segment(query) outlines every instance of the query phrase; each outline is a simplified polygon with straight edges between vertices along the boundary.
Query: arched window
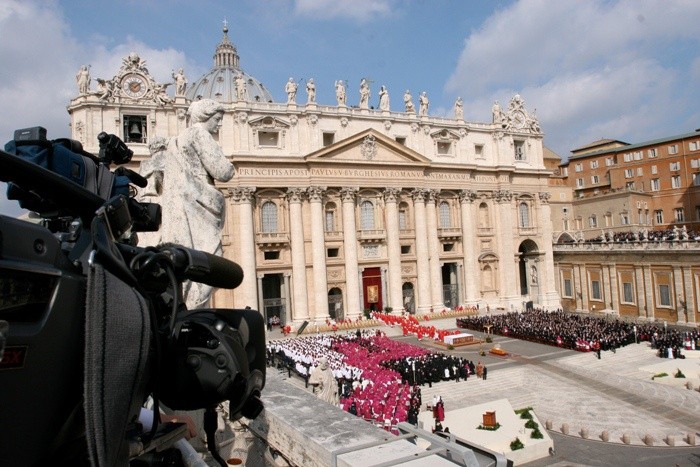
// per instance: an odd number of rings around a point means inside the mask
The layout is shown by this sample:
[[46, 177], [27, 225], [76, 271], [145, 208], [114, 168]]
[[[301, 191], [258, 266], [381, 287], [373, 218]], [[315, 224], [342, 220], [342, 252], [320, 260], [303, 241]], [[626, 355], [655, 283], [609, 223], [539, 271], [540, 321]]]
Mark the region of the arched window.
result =
[[448, 202], [443, 201], [439, 204], [440, 226], [442, 228], [450, 228], [451, 226], [450, 207]]
[[482, 228], [486, 228], [490, 227], [489, 214], [488, 207], [486, 203], [481, 203], [479, 207], [479, 227]]
[[375, 230], [374, 206], [371, 201], [366, 200], [361, 203], [360, 210], [360, 218], [361, 230]]
[[333, 203], [327, 203], [325, 210], [325, 232], [332, 232], [336, 231], [335, 224], [336, 226], [336, 219], [335, 215], [336, 209], [336, 205]]
[[518, 208], [519, 214], [519, 223], [520, 227], [525, 228], [530, 227], [529, 218], [529, 206], [524, 202], [520, 203]]
[[278, 221], [277, 206], [274, 202], [268, 201], [263, 204], [261, 209], [262, 223], [262, 233], [273, 233], [278, 232]]
[[408, 227], [409, 223], [408, 214], [408, 207], [406, 203], [401, 203], [399, 206], [399, 229], [402, 230], [406, 230], [410, 227]]

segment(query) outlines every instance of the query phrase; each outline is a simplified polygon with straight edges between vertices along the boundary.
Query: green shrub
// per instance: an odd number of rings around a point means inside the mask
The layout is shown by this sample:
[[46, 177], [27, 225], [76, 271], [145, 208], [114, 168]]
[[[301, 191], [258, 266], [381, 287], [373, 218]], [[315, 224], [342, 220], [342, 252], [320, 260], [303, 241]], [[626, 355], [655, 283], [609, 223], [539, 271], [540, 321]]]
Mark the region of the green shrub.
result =
[[494, 340], [490, 337], [486, 337], [485, 342], [488, 343], [492, 343], [493, 341]]
[[479, 425], [476, 429], [490, 431], [494, 431], [498, 430], [501, 426], [499, 423], [495, 423], [497, 424], [493, 427], [483, 426], [485, 425]]
[[530, 434], [531, 438], [536, 439], [543, 439], [544, 436], [538, 428], [537, 428]]
[[516, 437], [516, 439], [511, 442], [510, 445], [511, 450], [515, 451], [516, 450], [523, 449], [524, 447], [523, 443]]
[[654, 380], [655, 378], [659, 378], [668, 376], [668, 374], [664, 372], [656, 374], [650, 379]]
[[520, 418], [523, 419], [533, 420], [532, 419], [533, 417], [530, 411], [525, 411], [520, 414]]
[[525, 427], [529, 429], [538, 429], [538, 425], [539, 426], [533, 419], [529, 419], [525, 424]]
[[679, 368], [677, 371], [674, 375], [675, 378], [686, 378], [686, 377]]
[[453, 350], [455, 349], [454, 345], [451, 344], [447, 346], [448, 350]]

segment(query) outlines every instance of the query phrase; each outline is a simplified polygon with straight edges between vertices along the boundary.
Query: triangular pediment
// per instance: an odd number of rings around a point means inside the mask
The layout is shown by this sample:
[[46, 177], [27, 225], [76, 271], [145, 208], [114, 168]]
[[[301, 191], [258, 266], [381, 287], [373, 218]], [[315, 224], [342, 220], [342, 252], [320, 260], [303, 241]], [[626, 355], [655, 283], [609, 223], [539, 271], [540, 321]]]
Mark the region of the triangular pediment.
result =
[[372, 129], [368, 129], [311, 153], [304, 157], [308, 163], [356, 163], [384, 165], [396, 165], [429, 166], [431, 161], [419, 153]]
[[276, 116], [271, 116], [267, 115], [248, 120], [248, 123], [252, 128], [257, 129], [264, 130], [268, 129], [272, 130], [279, 129], [287, 129], [291, 126], [289, 122], [283, 119]]

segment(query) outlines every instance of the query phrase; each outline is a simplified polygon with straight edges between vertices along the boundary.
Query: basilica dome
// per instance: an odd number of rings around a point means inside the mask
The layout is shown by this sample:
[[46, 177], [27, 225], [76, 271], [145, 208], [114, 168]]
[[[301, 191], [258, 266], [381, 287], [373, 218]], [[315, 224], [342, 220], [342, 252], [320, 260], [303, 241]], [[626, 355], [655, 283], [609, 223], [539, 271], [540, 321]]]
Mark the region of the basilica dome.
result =
[[[224, 103], [232, 103], [241, 100], [252, 102], [274, 102], [272, 95], [264, 85], [255, 78], [245, 73], [239, 66], [239, 58], [235, 45], [228, 39], [228, 28], [224, 26], [223, 31], [224, 35], [216, 50], [214, 57], [214, 67], [206, 74], [201, 77], [186, 90], [186, 97], [191, 100], [206, 98], [212, 99]], [[238, 86], [245, 86], [245, 91], [238, 90]]]

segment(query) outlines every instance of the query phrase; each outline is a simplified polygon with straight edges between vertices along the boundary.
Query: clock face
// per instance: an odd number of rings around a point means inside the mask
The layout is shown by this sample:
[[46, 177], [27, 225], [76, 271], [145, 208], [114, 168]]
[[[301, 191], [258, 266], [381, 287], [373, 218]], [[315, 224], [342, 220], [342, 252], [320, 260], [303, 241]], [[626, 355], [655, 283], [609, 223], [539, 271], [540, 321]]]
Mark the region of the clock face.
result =
[[525, 124], [525, 115], [520, 111], [516, 111], [513, 115], [513, 125], [517, 128], [523, 128]]
[[123, 93], [129, 97], [134, 98], [139, 98], [145, 95], [147, 89], [147, 85], [145, 79], [139, 75], [135, 74], [128, 74], [122, 81], [122, 87]]

